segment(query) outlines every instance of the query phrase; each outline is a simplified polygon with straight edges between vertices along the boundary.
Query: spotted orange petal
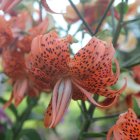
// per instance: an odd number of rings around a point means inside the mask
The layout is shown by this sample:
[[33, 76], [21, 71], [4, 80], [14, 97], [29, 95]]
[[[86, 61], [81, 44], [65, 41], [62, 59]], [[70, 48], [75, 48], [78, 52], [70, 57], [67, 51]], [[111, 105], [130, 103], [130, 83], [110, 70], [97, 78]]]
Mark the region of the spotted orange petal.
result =
[[140, 120], [138, 119], [137, 118], [137, 117], [133, 110], [132, 109], [128, 109], [128, 112], [121, 114], [117, 122], [109, 131], [107, 135], [107, 140], [110, 140], [111, 138], [112, 132], [114, 137], [114, 140], [120, 139], [121, 140], [121, 139], [124, 140], [124, 139], [127, 140], [131, 140], [129, 139], [135, 140], [139, 140], [140, 138]]
[[76, 79], [82, 80], [87, 78], [94, 74], [96, 69], [98, 68], [99, 64], [99, 63], [103, 58], [105, 52], [105, 48], [106, 44], [105, 42], [100, 43], [102, 42], [98, 39], [94, 37], [93, 37], [84, 48], [81, 49], [74, 57], [71, 61], [69, 65], [70, 65], [70, 69], [71, 75], [74, 75], [72, 76], [77, 78]]
[[45, 127], [49, 127], [52, 122], [52, 116], [53, 118], [52, 113], [52, 100], [51, 100], [46, 111], [44, 115], [44, 123]]
[[25, 73], [25, 66], [24, 55], [22, 53], [15, 50], [16, 51], [9, 49], [11, 48], [6, 48], [8, 49], [4, 49], [2, 55], [2, 62], [5, 74], [6, 74], [10, 77], [14, 79], [16, 79], [23, 76]]
[[115, 60], [116, 69], [116, 73], [113, 73], [112, 66], [112, 60], [114, 56], [115, 52], [115, 51], [112, 44], [111, 43], [107, 44], [107, 43], [98, 39], [94, 37], [94, 38], [91, 39], [87, 45], [76, 54], [74, 58], [70, 63], [70, 71], [73, 77], [74, 77], [74, 81], [77, 83], [89, 92], [94, 93], [111, 98], [113, 98], [116, 96], [117, 96], [125, 89], [126, 85], [126, 81], [125, 79], [125, 83], [120, 90], [116, 91], [110, 90], [109, 87], [110, 86], [114, 85], [117, 81], [120, 74], [120, 70], [118, 62], [115, 58], [114, 62]]
[[35, 38], [34, 39], [32, 43], [31, 52], [29, 55], [29, 57], [27, 59], [27, 66], [29, 70], [29, 71], [34, 67], [38, 68], [46, 74], [46, 76], [50, 77], [54, 83], [55, 85], [55, 80], [52, 79], [58, 79], [62, 76], [60, 75], [65, 75], [66, 72], [67, 74], [68, 69], [67, 62], [68, 62], [70, 58], [69, 51], [69, 45], [72, 39], [71, 36], [67, 36], [66, 38], [60, 39], [57, 34], [57, 33], [53, 31], [45, 35], [41, 35]]

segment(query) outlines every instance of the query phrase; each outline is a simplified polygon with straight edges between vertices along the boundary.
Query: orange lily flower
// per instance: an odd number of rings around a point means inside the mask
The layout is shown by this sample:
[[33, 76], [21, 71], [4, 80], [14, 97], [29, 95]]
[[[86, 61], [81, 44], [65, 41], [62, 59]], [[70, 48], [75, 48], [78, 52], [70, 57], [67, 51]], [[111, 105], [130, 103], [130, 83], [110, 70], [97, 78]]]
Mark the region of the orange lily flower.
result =
[[24, 55], [23, 53], [16, 50], [12, 50], [12, 48], [7, 48], [3, 50], [2, 55], [2, 60], [4, 72], [6, 75], [10, 77], [13, 86], [13, 90], [11, 96], [9, 100], [4, 106], [4, 108], [7, 108], [11, 103], [14, 98], [15, 107], [16, 106], [18, 106], [21, 101], [22, 101], [26, 94], [27, 95], [34, 96], [38, 95], [39, 91], [34, 85], [34, 84], [31, 80], [26, 71], [25, 60]]
[[22, 1], [23, 0], [3, 0], [1, 1], [1, 5], [0, 9], [6, 12], [10, 12], [16, 5]]
[[[25, 61], [25, 53], [27, 53], [30, 51], [31, 43], [32, 39], [37, 35], [39, 35], [45, 32], [48, 26], [48, 19], [46, 19], [43, 21], [38, 25], [30, 29], [29, 32], [31, 34], [22, 37], [21, 40], [19, 37], [12, 46], [8, 46], [3, 49], [2, 56], [2, 61], [5, 74], [10, 77], [11, 81], [12, 81], [13, 89], [11, 97], [8, 102], [4, 105], [4, 108], [8, 107], [11, 103], [14, 98], [15, 105], [18, 106], [25, 96], [26, 95], [34, 96], [38, 95], [41, 90], [38, 85], [38, 89], [37, 87], [28, 74], [26, 70]], [[19, 19], [15, 20], [18, 21], [18, 20]], [[12, 26], [12, 23], [11, 24]]]
[[[103, 108], [111, 106], [112, 104], [116, 102], [119, 95], [126, 87], [126, 82], [120, 90], [114, 91], [108, 88], [113, 85], [117, 82], [120, 72], [118, 61], [116, 59], [114, 60], [116, 67], [116, 73], [114, 74], [112, 70], [112, 61], [115, 51], [111, 43], [107, 43], [94, 37], [89, 41], [87, 45], [78, 52], [74, 57], [75, 58], [70, 58], [69, 47], [70, 43], [72, 43], [72, 38], [69, 34], [66, 38], [59, 38], [56, 32], [52, 31], [47, 34], [38, 36], [32, 40], [31, 51], [26, 61], [27, 63], [27, 67], [31, 76], [34, 77], [34, 80], [39, 83], [43, 90], [45, 84], [48, 89], [53, 90], [53, 95], [47, 110], [45, 114], [44, 122], [46, 127], [55, 127], [59, 122], [63, 116], [69, 104], [71, 99], [77, 100], [81, 100], [85, 101], [87, 99], [95, 105]], [[103, 104], [97, 103], [92, 97], [93, 93], [101, 95], [106, 97], [109, 99], [107, 103]]]
[[114, 126], [110, 129], [107, 135], [107, 140], [110, 140], [111, 138], [112, 132], [113, 134], [113, 140], [139, 140], [140, 138], [140, 120], [138, 119], [137, 118], [137, 117], [133, 110], [132, 109], [128, 109], [128, 112], [124, 113], [120, 115], [118, 120]]

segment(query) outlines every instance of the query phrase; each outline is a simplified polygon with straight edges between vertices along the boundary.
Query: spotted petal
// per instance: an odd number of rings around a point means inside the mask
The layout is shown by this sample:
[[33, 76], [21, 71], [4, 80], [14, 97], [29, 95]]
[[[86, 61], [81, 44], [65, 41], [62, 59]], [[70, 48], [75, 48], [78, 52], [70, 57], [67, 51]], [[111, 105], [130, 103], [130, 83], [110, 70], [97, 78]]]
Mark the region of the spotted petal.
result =
[[57, 33], [53, 31], [45, 35], [41, 35], [35, 38], [32, 43], [31, 52], [29, 55], [29, 57], [27, 59], [27, 66], [29, 70], [29, 71], [34, 67], [38, 68], [46, 74], [46, 76], [50, 77], [54, 83], [51, 84], [55, 84], [55, 79], [58, 79], [63, 75], [68, 72], [68, 68], [67, 63], [68, 62], [70, 58], [69, 53], [69, 45], [72, 40], [71, 36], [67, 36], [66, 38], [60, 39], [57, 34]]
[[137, 140], [135, 139], [139, 140], [140, 138], [140, 120], [138, 119], [137, 119], [136, 115], [132, 109], [129, 109], [128, 112], [121, 114], [117, 122], [109, 131], [107, 135], [107, 140], [111, 140], [110, 139], [113, 132], [114, 138], [114, 140], [121, 139], [129, 140], [132, 139]]
[[100, 60], [101, 61], [103, 57], [104, 56], [106, 43], [104, 42], [102, 42], [98, 39], [94, 37], [93, 37], [86, 46], [79, 51], [74, 57], [69, 64], [70, 68], [71, 75], [74, 75], [72, 76], [77, 78], [76, 79], [82, 80], [90, 77], [95, 73], [97, 68], [98, 68]]
[[22, 53], [15, 50], [16, 51], [14, 51], [9, 48], [5, 49], [4, 48], [2, 55], [2, 62], [4, 70], [5, 73], [10, 77], [14, 79], [18, 78], [24, 75], [25, 71], [25, 66], [24, 57]]

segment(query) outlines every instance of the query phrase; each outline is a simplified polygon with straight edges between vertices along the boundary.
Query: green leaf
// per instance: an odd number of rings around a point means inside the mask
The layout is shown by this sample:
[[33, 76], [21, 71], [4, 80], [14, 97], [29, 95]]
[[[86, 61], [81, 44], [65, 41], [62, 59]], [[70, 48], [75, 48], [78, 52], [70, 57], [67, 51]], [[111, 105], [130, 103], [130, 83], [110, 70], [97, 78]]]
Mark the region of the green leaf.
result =
[[[17, 119], [18, 115], [18, 114], [16, 109], [14, 105], [11, 104], [9, 107], [10, 111], [11, 110]], [[4, 100], [6, 99], [0, 98], [0, 103], [4, 104], [8, 101]]]
[[5, 136], [5, 140], [12, 140], [13, 136], [13, 131], [11, 129], [7, 129], [9, 130], [6, 130]]
[[41, 138], [37, 131], [34, 129], [23, 129], [20, 133], [18, 137], [19, 140], [22, 138], [26, 138], [28, 140], [41, 140]]
[[0, 132], [0, 140], [5, 140], [5, 133], [4, 132]]
[[135, 98], [133, 98], [133, 108], [134, 110], [138, 117], [139, 115], [140, 117], [140, 109], [137, 102]]
[[123, 8], [123, 13], [126, 14], [128, 10], [128, 4], [126, 2], [122, 2], [120, 3], [116, 6], [116, 10], [120, 13], [122, 10], [122, 6]]
[[95, 137], [93, 138], [106, 137], [106, 132], [97, 133], [91, 132], [93, 133], [84, 133], [83, 132], [82, 137], [90, 138]]
[[136, 55], [134, 56], [127, 61], [122, 64], [121, 68], [130, 68], [140, 64], [140, 55]]

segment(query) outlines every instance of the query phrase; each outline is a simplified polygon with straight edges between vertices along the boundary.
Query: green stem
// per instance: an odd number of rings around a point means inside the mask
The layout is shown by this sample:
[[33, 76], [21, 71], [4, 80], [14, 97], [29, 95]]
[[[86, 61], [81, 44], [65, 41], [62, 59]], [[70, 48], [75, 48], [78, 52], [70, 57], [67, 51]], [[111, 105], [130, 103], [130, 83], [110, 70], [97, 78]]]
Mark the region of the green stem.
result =
[[82, 136], [86, 138], [95, 138], [106, 137], [106, 133], [108, 132], [104, 132], [96, 133], [91, 132], [87, 133], [83, 133]]
[[[96, 107], [95, 105], [91, 104], [90, 105], [90, 106], [88, 110], [88, 113], [89, 119], [87, 119], [83, 127], [82, 131], [88, 131], [89, 125], [90, 127], [91, 119], [95, 111]], [[97, 101], [99, 99], [99, 95], [97, 94], [96, 93], [94, 99]]]
[[[79, 135], [78, 140], [82, 140], [83, 139], [82, 136], [83, 132], [89, 131], [88, 130], [91, 123], [91, 119], [95, 111], [96, 107], [95, 105], [91, 104], [90, 105], [88, 111], [88, 115], [87, 113], [88, 118], [86, 119], [82, 128]], [[97, 101], [99, 97], [98, 94], [95, 94], [94, 100], [95, 99]]]
[[84, 18], [80, 13], [74, 4], [71, 0], [69, 0], [69, 1], [71, 5], [75, 11], [76, 13], [82, 21], [84, 25], [87, 29], [91, 36], [95, 35], [94, 34], [92, 31], [92, 30], [85, 20], [84, 19]]
[[112, 26], [112, 34], [114, 37], [115, 27], [115, 23], [114, 12], [114, 8], [115, 7], [111, 6], [111, 14]]
[[42, 16], [42, 4], [39, 0], [39, 15], [40, 21], [41, 23], [43, 19]]
[[119, 116], [121, 114], [112, 114], [114, 115], [104, 116], [91, 119], [91, 122], [94, 122], [106, 119], [111, 119]]
[[122, 26], [124, 26], [131, 23], [135, 22], [140, 20], [140, 17], [137, 17], [137, 18], [130, 20], [124, 21], [122, 24]]
[[140, 55], [135, 55], [137, 56], [134, 56], [130, 59], [124, 63], [122, 64], [121, 68], [128, 68], [128, 69], [132, 67], [140, 64]]
[[30, 99], [29, 97], [30, 101], [27, 108], [26, 108], [22, 114], [18, 117], [17, 121], [14, 126], [13, 129], [13, 140], [16, 140], [18, 138], [18, 134], [19, 135], [21, 130], [24, 123], [28, 118], [32, 110], [35, 106], [37, 103], [38, 99], [36, 98], [32, 99], [34, 98]]
[[108, 13], [108, 12], [110, 9], [115, 0], [111, 0], [111, 1], [105, 11], [104, 14], [99, 22], [99, 23], [93, 35], [96, 35], [98, 32], [102, 24]]
[[123, 0], [122, 1], [120, 13], [120, 18], [116, 29], [115, 33], [113, 37], [113, 42], [112, 42], [115, 47], [117, 44], [118, 39], [122, 28], [122, 26], [124, 15], [124, 7]]

